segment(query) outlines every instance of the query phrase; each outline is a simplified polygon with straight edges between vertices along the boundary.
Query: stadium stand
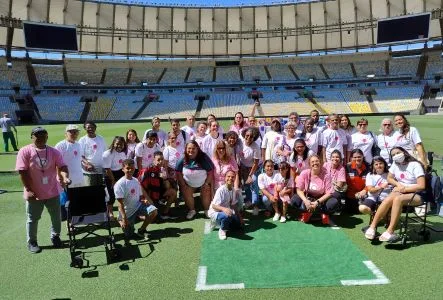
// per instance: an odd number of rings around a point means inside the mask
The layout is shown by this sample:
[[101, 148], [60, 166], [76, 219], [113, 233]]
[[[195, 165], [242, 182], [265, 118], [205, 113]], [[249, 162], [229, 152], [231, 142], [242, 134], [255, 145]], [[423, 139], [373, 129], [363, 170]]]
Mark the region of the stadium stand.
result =
[[304, 98], [299, 96], [298, 92], [292, 91], [275, 91], [273, 92], [263, 92], [263, 99], [260, 99], [262, 109], [265, 115], [274, 116], [287, 116], [291, 111], [295, 111], [301, 115], [305, 115], [309, 114], [311, 110], [315, 109], [315, 106], [310, 102]]
[[61, 65], [36, 65], [34, 64], [33, 66], [38, 84], [38, 86], [59, 85], [63, 85], [64, 83], [63, 72], [63, 66]]
[[242, 112], [246, 116], [250, 115], [251, 108], [253, 101], [247, 97], [247, 93], [243, 92], [231, 92], [229, 93], [212, 93], [209, 100], [204, 101], [200, 116], [205, 117], [211, 113], [217, 116], [224, 117], [234, 117], [236, 112]]
[[130, 79], [130, 83], [133, 85], [139, 85], [143, 82], [147, 82], [148, 83], [153, 84], [157, 83], [160, 78], [160, 77], [164, 70], [164, 68], [148, 68], [140, 66], [139, 66], [132, 68], [132, 74]]
[[195, 82], [199, 81], [204, 82], [212, 82], [213, 80], [213, 76], [214, 68], [212, 67], [192, 67], [187, 82]]
[[129, 69], [127, 68], [107, 68], [106, 70], [106, 74], [104, 83], [106, 84], [113, 85], [122, 85], [126, 84]]
[[443, 78], [443, 59], [440, 54], [439, 56], [434, 55], [430, 55], [427, 64], [425, 75], [425, 79], [434, 79], [434, 77], [438, 75]]
[[323, 63], [323, 66], [328, 75], [331, 79], [346, 79], [353, 78], [354, 76], [351, 67], [349, 63]]
[[356, 73], [358, 77], [365, 77], [369, 75], [373, 74], [378, 77], [381, 76], [386, 76], [385, 65], [385, 61], [358, 61], [360, 62], [355, 62], [353, 63]]
[[11, 67], [7, 66], [7, 61], [4, 57], [0, 59], [0, 88], [9, 89], [14, 86], [18, 86], [21, 88], [29, 88], [29, 84], [26, 66], [27, 63], [24, 61], [12, 61]]
[[69, 84], [78, 84], [82, 83], [93, 84], [101, 84], [103, 73], [104, 68], [102, 63], [98, 60], [83, 60], [65, 59], [65, 63], [67, 74]]
[[1, 113], [8, 113], [9, 115], [12, 119], [16, 119], [16, 116], [15, 111], [19, 109], [18, 105], [14, 101], [14, 103], [11, 102], [8, 96], [6, 96], [0, 95], [0, 101]]
[[268, 69], [271, 76], [271, 80], [278, 81], [292, 81], [296, 80], [296, 79], [293, 74], [289, 69], [289, 65], [285, 64], [270, 64], [269, 66], [268, 64]]
[[374, 102], [379, 112], [398, 112], [411, 111], [417, 109], [418, 105], [420, 104], [419, 100], [421, 95], [423, 91], [423, 86], [419, 85], [420, 86], [400, 86], [396, 87], [376, 88], [377, 95], [372, 95]]
[[82, 112], [84, 108], [84, 103], [79, 102], [81, 96], [71, 96], [49, 95], [35, 95], [34, 100], [36, 104], [39, 109], [40, 114], [43, 120], [52, 121], [71, 121], [78, 122], [80, 118]]
[[244, 81], [256, 81], [257, 78], [261, 81], [268, 81], [269, 79], [267, 74], [263, 65], [251, 65], [247, 66], [242, 66], [243, 77]]
[[143, 101], [144, 95], [117, 95], [114, 105], [108, 115], [106, 120], [128, 120], [132, 118], [140, 108], [143, 104], [142, 99]]
[[330, 89], [332, 90], [319, 90], [314, 92], [314, 98], [318, 104], [324, 109], [326, 113], [348, 114], [352, 112], [348, 104], [345, 100], [340, 90]]
[[170, 117], [177, 118], [184, 118], [190, 114], [195, 114], [197, 105], [197, 101], [194, 100], [195, 93], [165, 93], [163, 94], [159, 94], [159, 102], [151, 102], [141, 114], [138, 119], [151, 118], [155, 116], [162, 118], [166, 118]]
[[238, 67], [217, 67], [216, 70], [216, 82], [220, 83], [237, 82], [241, 81], [239, 69]]
[[348, 103], [349, 106], [352, 113], [370, 113], [372, 112], [368, 102], [365, 95], [361, 95], [358, 89], [354, 89], [351, 88], [347, 89], [342, 89], [341, 92], [344, 98]]
[[298, 76], [300, 80], [309, 80], [312, 78], [319, 80], [324, 79], [326, 79], [325, 75], [318, 64], [296, 64], [292, 66], [295, 72]]
[[161, 81], [162, 85], [163, 84], [184, 83], [188, 68], [183, 68], [179, 67], [181, 68], [167, 68], [167, 69]]
[[105, 97], [99, 96], [96, 102], [91, 102], [90, 110], [88, 115], [88, 119], [95, 120], [106, 120], [112, 109], [116, 101], [116, 97]]
[[389, 74], [392, 76], [398, 76], [407, 75], [411, 76], [411, 75], [415, 76], [417, 72], [420, 57], [401, 57], [397, 58], [393, 57], [389, 62]]

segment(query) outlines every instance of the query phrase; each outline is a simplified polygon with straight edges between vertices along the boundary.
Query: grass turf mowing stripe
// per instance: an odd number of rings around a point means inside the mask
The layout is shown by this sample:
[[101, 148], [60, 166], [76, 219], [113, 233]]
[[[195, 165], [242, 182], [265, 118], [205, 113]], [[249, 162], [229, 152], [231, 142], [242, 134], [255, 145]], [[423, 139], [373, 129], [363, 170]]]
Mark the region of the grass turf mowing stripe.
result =
[[229, 285], [241, 283], [247, 288], [299, 287], [308, 286], [332, 286], [364, 284], [380, 284], [389, 282], [385, 276], [372, 264], [373, 268], [368, 267], [366, 256], [350, 241], [342, 230], [334, 230], [330, 227], [318, 226], [293, 221], [282, 224], [256, 218], [249, 221], [244, 234], [234, 235], [228, 235], [228, 240], [220, 242], [216, 231], [204, 235], [201, 255], [200, 266], [205, 268], [206, 282], [200, 276], [195, 290], [205, 290], [198, 287], [210, 286], [213, 290], [218, 284], [226, 289]]

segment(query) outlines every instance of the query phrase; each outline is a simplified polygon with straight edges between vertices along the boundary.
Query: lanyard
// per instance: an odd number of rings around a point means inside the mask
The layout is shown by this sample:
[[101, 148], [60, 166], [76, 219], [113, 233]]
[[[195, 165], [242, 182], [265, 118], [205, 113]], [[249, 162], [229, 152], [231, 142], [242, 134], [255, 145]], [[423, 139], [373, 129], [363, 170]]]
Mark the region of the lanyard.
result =
[[37, 155], [40, 163], [41, 171], [43, 174], [44, 172], [44, 166], [46, 166], [48, 158], [48, 150], [46, 145], [45, 148], [45, 158], [44, 162], [45, 162], [43, 165], [43, 161], [38, 152], [36, 148], [35, 150]]

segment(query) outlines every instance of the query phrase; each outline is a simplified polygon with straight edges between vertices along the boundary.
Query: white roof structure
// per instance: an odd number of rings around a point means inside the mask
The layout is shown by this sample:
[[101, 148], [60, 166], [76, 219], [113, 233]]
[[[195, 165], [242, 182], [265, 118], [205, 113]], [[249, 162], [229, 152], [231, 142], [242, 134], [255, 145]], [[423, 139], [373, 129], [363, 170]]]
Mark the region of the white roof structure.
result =
[[[207, 7], [212, 1], [184, 1], [180, 7], [180, 0], [168, 1], [104, 0], [89, 1], [81, 0], [9, 0], [0, 2], [0, 47], [24, 48], [24, 39], [21, 20], [77, 26], [79, 51], [87, 53], [102, 54], [113, 54], [162, 57], [226, 57], [265, 56], [342, 49], [352, 49], [375, 46], [376, 40], [376, 20], [431, 11], [430, 39], [441, 39], [442, 33], [438, 19], [443, 17], [443, 0], [336, 0], [311, 2], [307, 1], [285, 1], [245, 0], [236, 6], [224, 7]], [[261, 4], [253, 7], [254, 2]], [[237, 1], [225, 1], [232, 4]]]

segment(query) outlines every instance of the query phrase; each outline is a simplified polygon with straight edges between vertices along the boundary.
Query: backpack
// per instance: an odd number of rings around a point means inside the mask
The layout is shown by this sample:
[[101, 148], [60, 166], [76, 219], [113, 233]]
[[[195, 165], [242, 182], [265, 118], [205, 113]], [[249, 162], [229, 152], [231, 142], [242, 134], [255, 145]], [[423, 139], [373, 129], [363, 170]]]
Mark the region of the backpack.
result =
[[[187, 141], [186, 138], [186, 132], [185, 131], [181, 129], [181, 131], [180, 129], [185, 145]], [[170, 133], [171, 132], [168, 132], [168, 136]]]

